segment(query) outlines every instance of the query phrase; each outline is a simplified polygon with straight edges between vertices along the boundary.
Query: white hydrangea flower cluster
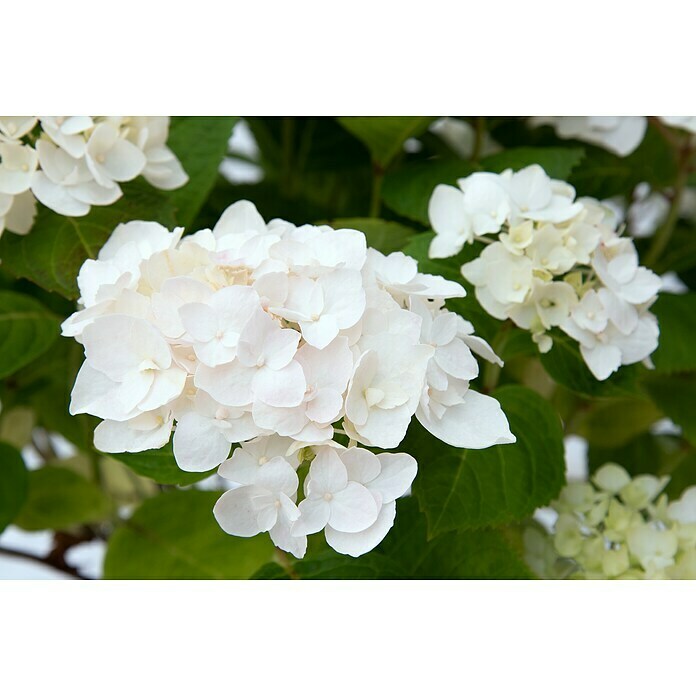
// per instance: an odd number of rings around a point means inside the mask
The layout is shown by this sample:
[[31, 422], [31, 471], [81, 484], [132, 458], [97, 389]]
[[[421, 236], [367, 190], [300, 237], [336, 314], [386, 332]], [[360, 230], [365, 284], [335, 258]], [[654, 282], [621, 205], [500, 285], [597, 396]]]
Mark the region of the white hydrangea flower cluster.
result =
[[[643, 140], [647, 129], [648, 119], [642, 116], [542, 116], [544, 117], [530, 117], [529, 122], [531, 126], [549, 125], [553, 127], [558, 137], [565, 139], [575, 139], [599, 146], [621, 157], [627, 156], [636, 150]], [[696, 134], [696, 116], [659, 116], [659, 120], [668, 126]]]
[[[182, 228], [171, 232], [151, 221], [119, 224], [95, 260], [86, 260], [78, 276], [82, 308], [64, 322], [62, 332], [84, 344], [85, 360], [72, 391], [71, 414], [89, 413], [103, 419], [95, 431], [95, 445], [104, 452], [134, 452], [164, 446], [174, 429], [173, 448], [177, 464], [185, 471], [209, 471], [224, 462], [219, 472], [238, 487], [223, 496], [215, 510], [219, 521], [228, 532], [243, 536], [269, 531], [276, 545], [301, 557], [309, 534], [325, 529], [328, 542], [341, 552], [359, 555], [378, 543], [394, 521], [394, 500], [409, 488], [417, 465], [407, 454], [374, 454], [353, 445], [390, 449], [399, 446], [414, 415], [435, 436], [456, 447], [481, 448], [515, 441], [498, 401], [468, 388], [479, 370], [474, 354], [501, 363], [487, 343], [473, 334], [473, 325], [444, 307], [444, 299], [465, 295], [460, 284], [418, 272], [416, 261], [398, 251], [387, 256], [367, 247], [365, 235], [357, 230], [295, 225], [278, 219], [266, 223], [251, 202], [239, 201], [228, 208], [214, 227], [182, 238]], [[311, 460], [302, 502], [297, 503], [298, 465]], [[244, 443], [226, 462], [232, 443]], [[346, 437], [347, 449], [334, 440], [335, 435]]]
[[[565, 182], [550, 179], [539, 165], [531, 165], [515, 173], [508, 169], [500, 174], [480, 172], [459, 180], [458, 187], [437, 185], [429, 203], [430, 222], [436, 234], [430, 246], [430, 256], [436, 258], [454, 256], [467, 244], [479, 240], [487, 244], [480, 257], [462, 266], [462, 275], [475, 286], [477, 300], [489, 314], [501, 320], [510, 319], [518, 326], [529, 330], [542, 353], [551, 350], [552, 340], [547, 331], [556, 326], [579, 342], [583, 358], [597, 380], [604, 380], [621, 366], [647, 360], [658, 344], [659, 330], [655, 316], [649, 310], [661, 286], [660, 277], [640, 265], [633, 240], [620, 236], [616, 221], [611, 211], [593, 199], [575, 199], [575, 190]], [[499, 235], [495, 241], [487, 235]]]
[[36, 199], [58, 214], [69, 216], [85, 216], [93, 205], [102, 206], [112, 204], [123, 195], [119, 183], [129, 181], [142, 174], [151, 185], [164, 190], [176, 189], [187, 182], [188, 178], [176, 156], [166, 144], [169, 130], [169, 117], [109, 116], [0, 116], [0, 235], [5, 228], [18, 234], [27, 234], [32, 227], [36, 212]]
[[647, 118], [643, 116], [551, 116], [547, 117], [531, 117], [530, 122], [531, 126], [549, 125], [554, 128], [558, 137], [565, 139], [576, 139], [599, 146], [622, 157], [630, 154], [641, 144], [647, 129]]
[[[581, 579], [696, 579], [696, 487], [686, 488], [679, 500], [670, 502], [662, 492], [670, 478], [641, 475], [632, 478], [620, 465], [609, 463], [598, 469], [590, 482], [569, 483], [552, 505], [559, 515], [545, 553], [541, 551], [538, 538], [527, 536], [527, 552], [538, 558], [544, 556], [547, 569], [553, 555], [570, 563], [569, 577]], [[537, 571], [548, 576], [543, 564]]]

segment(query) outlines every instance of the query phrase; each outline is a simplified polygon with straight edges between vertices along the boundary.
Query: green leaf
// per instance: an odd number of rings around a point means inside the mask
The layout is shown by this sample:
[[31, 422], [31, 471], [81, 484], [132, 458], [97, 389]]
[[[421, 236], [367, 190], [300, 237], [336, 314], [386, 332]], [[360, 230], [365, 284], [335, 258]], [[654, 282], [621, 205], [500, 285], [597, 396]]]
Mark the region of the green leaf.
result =
[[532, 574], [498, 530], [474, 530], [446, 533], [428, 541], [426, 519], [418, 509], [416, 499], [398, 500], [396, 524], [374, 551], [357, 558], [351, 558], [329, 550], [309, 554], [302, 560], [290, 559], [291, 569], [285, 568], [275, 563], [268, 564], [257, 571], [253, 579], [397, 579], [528, 579]]
[[430, 117], [340, 117], [336, 120], [351, 133], [367, 146], [375, 162], [385, 169], [402, 149], [403, 144], [408, 138], [416, 137], [425, 131], [434, 118]]
[[472, 173], [475, 169], [471, 163], [458, 160], [435, 160], [407, 165], [386, 174], [383, 182], [382, 195], [383, 201], [391, 210], [400, 215], [429, 226], [428, 205], [433, 191], [438, 184], [456, 185], [457, 179], [465, 177]]
[[645, 388], [656, 405], [663, 411], [665, 415], [682, 428], [683, 435], [692, 445], [696, 446], [696, 374], [675, 376], [663, 376], [651, 375], [644, 383]]
[[635, 186], [642, 182], [647, 182], [654, 188], [662, 188], [673, 183], [677, 172], [677, 164], [674, 150], [658, 129], [650, 125], [640, 146], [627, 157], [619, 157], [599, 147], [585, 146], [586, 156], [573, 172], [569, 180], [580, 196], [592, 196], [601, 200], [618, 194], [630, 196]]
[[96, 257], [99, 250], [119, 223], [135, 220], [156, 220], [169, 227], [176, 225], [172, 207], [165, 194], [151, 187], [140, 179], [123, 186], [124, 196], [113, 205], [101, 207], [94, 206], [88, 216], [76, 218], [61, 216], [41, 206], [31, 233], [24, 236], [5, 234], [0, 239], [0, 256], [4, 267], [16, 276], [26, 278], [47, 290], [56, 292], [70, 299], [78, 298], [76, 278], [80, 268], [86, 259]]
[[368, 246], [374, 248], [387, 255], [395, 251], [399, 251], [403, 249], [415, 233], [413, 229], [398, 223], [376, 218], [344, 218], [331, 220], [327, 224], [336, 229], [345, 228], [359, 230], [365, 234]]
[[417, 508], [416, 500], [411, 499], [399, 500], [396, 523], [383, 543], [376, 548], [379, 554], [393, 562], [398, 562], [402, 569], [402, 577], [416, 579], [528, 579], [532, 577], [531, 572], [511, 547], [500, 530], [486, 529], [443, 533], [432, 539], [428, 539], [428, 525], [425, 517]]
[[113, 534], [109, 542], [104, 568], [104, 577], [108, 579], [245, 579], [272, 559], [274, 547], [267, 534], [249, 538], [232, 537], [223, 532], [214, 518], [212, 509], [221, 492], [193, 490], [165, 492], [144, 502], [127, 522]]
[[579, 394], [591, 397], [612, 397], [629, 396], [638, 394], [637, 378], [647, 370], [639, 365], [621, 366], [617, 372], [605, 380], [601, 381], [594, 377], [585, 363], [580, 353], [577, 341], [559, 330], [555, 330], [551, 333], [553, 340], [553, 347], [550, 352], [541, 355], [541, 361], [548, 374], [558, 383]]
[[618, 447], [627, 443], [642, 432], [646, 432], [652, 424], [661, 418], [662, 414], [648, 399], [634, 398], [604, 400], [593, 404], [589, 410], [582, 412], [578, 418], [577, 433], [587, 439], [590, 443], [603, 447]]
[[28, 473], [20, 453], [17, 449], [4, 442], [0, 442], [0, 533], [15, 519], [27, 499], [28, 487]]
[[560, 147], [519, 147], [494, 154], [481, 160], [480, 167], [482, 171], [499, 173], [509, 168], [516, 171], [533, 164], [539, 164], [551, 178], [564, 180], [568, 179], [571, 173], [580, 163], [584, 159], [585, 152], [583, 148]]
[[696, 370], [696, 309], [696, 292], [679, 295], [671, 294], [661, 294], [652, 308], [658, 319], [660, 328], [659, 346], [652, 356], [657, 372], [668, 373]]
[[37, 301], [29, 296], [9, 291], [0, 291], [0, 377], [5, 377], [13, 373], [47, 351], [59, 334], [59, 323], [57, 318], [47, 310]]
[[481, 450], [460, 450], [441, 443], [412, 424], [404, 448], [419, 461], [419, 472], [412, 488], [428, 521], [428, 532], [430, 537], [452, 530], [462, 530], [501, 524], [525, 518], [538, 507], [546, 504], [558, 494], [565, 480], [563, 434], [559, 417], [547, 401], [535, 392], [521, 386], [504, 386], [492, 394], [498, 400], [509, 421], [511, 430], [518, 440], [515, 444], [500, 445]]
[[125, 464], [137, 474], [152, 479], [160, 484], [177, 485], [188, 485], [209, 477], [214, 473], [210, 471], [200, 472], [186, 472], [177, 467], [171, 442], [162, 448], [135, 453], [114, 453], [106, 455]]
[[172, 117], [168, 145], [178, 157], [189, 177], [189, 182], [182, 187], [168, 193], [169, 202], [174, 208], [177, 225], [188, 227], [192, 224], [216, 182], [220, 165], [226, 154], [231, 133], [238, 117], [195, 116]]
[[75, 472], [57, 465], [49, 465], [29, 473], [29, 487], [28, 498], [15, 522], [25, 530], [62, 529], [79, 524], [101, 521], [111, 512], [111, 506], [109, 501], [97, 486]]

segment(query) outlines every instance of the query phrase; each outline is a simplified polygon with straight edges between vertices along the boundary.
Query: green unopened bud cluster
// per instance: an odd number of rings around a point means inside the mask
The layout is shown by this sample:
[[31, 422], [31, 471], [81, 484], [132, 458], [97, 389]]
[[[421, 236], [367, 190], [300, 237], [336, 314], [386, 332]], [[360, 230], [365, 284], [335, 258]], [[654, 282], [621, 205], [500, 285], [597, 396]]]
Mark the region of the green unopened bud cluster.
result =
[[670, 478], [639, 474], [632, 478], [620, 465], [609, 463], [597, 470], [590, 482], [574, 482], [567, 485], [551, 507], [559, 514], [553, 530], [548, 536], [538, 528], [528, 528], [525, 533], [526, 561], [542, 578], [600, 579], [696, 579], [696, 486], [686, 489], [679, 500], [671, 501], [663, 491]]

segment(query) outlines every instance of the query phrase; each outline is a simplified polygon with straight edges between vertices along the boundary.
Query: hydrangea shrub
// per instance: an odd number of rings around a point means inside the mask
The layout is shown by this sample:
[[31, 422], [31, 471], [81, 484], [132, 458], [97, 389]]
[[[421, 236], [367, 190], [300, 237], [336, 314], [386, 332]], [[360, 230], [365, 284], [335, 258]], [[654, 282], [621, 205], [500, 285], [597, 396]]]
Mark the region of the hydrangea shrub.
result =
[[[0, 564], [4, 529], [49, 530], [55, 550], [40, 561], [74, 577], [139, 578], [590, 578], [681, 579], [695, 576], [696, 384], [695, 132], [694, 117], [390, 117], [292, 118], [27, 116], [0, 118], [0, 312]], [[567, 474], [563, 443], [570, 435], [586, 444], [586, 462]], [[91, 546], [106, 554], [99, 573], [80, 567], [80, 550]], [[234, 164], [251, 157], [260, 174], [252, 184], [236, 180]], [[235, 145], [245, 131], [256, 147]]]

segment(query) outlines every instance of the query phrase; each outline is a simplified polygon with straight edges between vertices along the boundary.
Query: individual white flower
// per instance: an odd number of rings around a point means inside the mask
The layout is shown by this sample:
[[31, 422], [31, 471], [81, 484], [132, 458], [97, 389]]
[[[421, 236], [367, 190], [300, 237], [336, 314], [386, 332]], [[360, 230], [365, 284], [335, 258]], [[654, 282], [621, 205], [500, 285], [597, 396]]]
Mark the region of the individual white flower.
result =
[[36, 214], [36, 203], [34, 197], [31, 192], [26, 192], [16, 196], [0, 193], [0, 236], [5, 228], [17, 234], [27, 234], [31, 228]]
[[474, 241], [474, 234], [471, 221], [464, 204], [464, 194], [460, 189], [449, 185], [439, 184], [434, 190], [429, 202], [428, 215], [432, 228], [436, 234], [430, 245], [429, 254], [430, 258], [444, 258], [456, 255], [468, 243]]
[[671, 520], [684, 524], [692, 524], [696, 523], [696, 487], [690, 487], [683, 492], [679, 500], [669, 504], [668, 509], [668, 515]]
[[530, 122], [535, 126], [548, 124], [554, 127], [558, 136], [565, 139], [572, 138], [598, 145], [622, 157], [630, 154], [639, 146], [643, 139], [647, 128], [647, 118], [639, 116], [557, 116], [553, 117], [533, 117]]
[[[103, 418], [113, 420], [126, 420], [143, 412], [156, 409], [176, 398], [183, 390], [186, 372], [173, 365], [171, 351], [167, 343], [153, 327], [142, 319], [120, 315], [112, 315], [98, 318], [83, 331], [82, 340], [85, 347], [86, 361], [79, 373], [73, 390], [70, 410], [71, 414], [91, 412]], [[119, 344], [119, 351], [114, 351], [113, 346]]]
[[678, 128], [696, 134], [696, 117], [692, 116], [662, 116], [659, 117], [661, 121], [670, 126]]
[[393, 525], [396, 514], [396, 499], [404, 495], [409, 489], [417, 473], [417, 465], [415, 459], [407, 454], [396, 454], [384, 453], [376, 455], [357, 446], [337, 453], [346, 468], [348, 480], [363, 485], [373, 496], [380, 508], [376, 520], [366, 529], [356, 532], [339, 531], [330, 525], [326, 526], [325, 532], [327, 543], [338, 552], [357, 557], [374, 549], [384, 538]]
[[165, 406], [158, 409], [145, 412], [124, 421], [104, 420], [96, 427], [94, 435], [94, 444], [97, 449], [105, 453], [138, 452], [163, 447], [170, 439], [173, 426], [174, 414], [171, 408]]
[[189, 179], [177, 157], [166, 144], [169, 134], [169, 117], [157, 116], [153, 117], [131, 117], [128, 124], [128, 139], [136, 145], [144, 154], [146, 161], [142, 174], [149, 183], [159, 189], [166, 190], [176, 189], [186, 184]]
[[266, 404], [260, 401], [254, 404], [253, 412], [255, 420], [260, 426], [283, 435], [288, 435], [302, 442], [323, 442], [332, 438], [333, 432], [331, 424], [339, 419], [343, 410], [343, 395], [353, 372], [353, 356], [345, 337], [338, 337], [321, 351], [307, 343], [297, 351], [295, 358], [302, 368], [306, 385], [305, 393], [299, 405], [292, 407], [279, 407]]
[[502, 243], [496, 242], [486, 247], [478, 258], [462, 266], [462, 273], [466, 279], [478, 288], [484, 286], [496, 302], [503, 304], [523, 302], [532, 288], [533, 272], [533, 262], [526, 256], [520, 256], [509, 252]]
[[485, 341], [467, 333], [471, 327], [461, 323], [455, 314], [441, 310], [433, 314], [430, 307], [421, 301], [414, 298], [411, 307], [422, 317], [421, 341], [432, 346], [435, 350], [427, 366], [425, 382], [416, 414], [418, 420], [428, 431], [443, 441], [454, 446], [475, 449], [513, 442], [515, 438], [510, 432], [508, 423], [496, 400], [469, 389], [469, 381], [478, 376], [478, 365], [472, 354], [472, 347], [487, 359], [502, 365], [500, 360]]
[[631, 479], [629, 475], [624, 468], [616, 464], [608, 463], [599, 468], [595, 473], [593, 477], [593, 482], [601, 489], [612, 494], [618, 494], [624, 487], [630, 483]]
[[561, 328], [580, 343], [580, 351], [587, 365], [597, 379], [604, 380], [622, 365], [628, 365], [645, 360], [658, 346], [659, 329], [654, 315], [648, 313], [639, 317], [632, 332], [626, 335], [612, 323], [607, 323], [606, 327], [597, 333], [581, 329], [571, 317], [561, 324]]
[[137, 146], [120, 137], [118, 129], [108, 122], [103, 122], [96, 126], [90, 136], [86, 147], [85, 160], [88, 168], [99, 185], [106, 188], [112, 187], [115, 182], [130, 181], [140, 174], [146, 165], [146, 157]]
[[640, 475], [635, 477], [620, 490], [619, 494], [623, 502], [630, 507], [636, 510], [641, 510], [647, 507], [659, 494], [665, 487], [669, 481], [669, 477], [663, 477], [659, 478], [651, 475]]
[[337, 532], [352, 533], [361, 532], [367, 529], [377, 521], [381, 505], [366, 486], [356, 481], [349, 480], [346, 466], [332, 447], [321, 447], [311, 464], [305, 484], [306, 497], [298, 506], [300, 514], [292, 529], [293, 536], [303, 536], [320, 531], [329, 526]]
[[75, 158], [65, 151], [47, 140], [40, 140], [36, 145], [41, 171], [37, 171], [32, 181], [32, 191], [39, 201], [59, 214], [71, 216], [84, 216], [89, 212], [91, 205], [110, 205], [121, 197], [122, 193], [120, 187], [112, 182], [110, 186], [103, 186], [95, 181], [84, 160]]
[[639, 265], [638, 256], [632, 241], [628, 239], [624, 239], [610, 247], [602, 244], [597, 250], [593, 258], [593, 266], [599, 277], [606, 286], [619, 297], [633, 304], [639, 304], [647, 302], [654, 298], [661, 286], [660, 278], [651, 271]]
[[32, 131], [37, 122], [37, 118], [33, 116], [0, 116], [0, 139], [9, 142], [16, 142]]
[[224, 405], [238, 407], [252, 404], [256, 399], [270, 406], [291, 407], [299, 405], [303, 400], [307, 386], [301, 366], [294, 358], [301, 335], [293, 329], [282, 329], [272, 318], [260, 309], [247, 323], [238, 341], [236, 359], [232, 362], [212, 368], [200, 363], [195, 376], [196, 386], [203, 389]]
[[83, 134], [94, 126], [94, 118], [87, 116], [44, 116], [39, 117], [41, 128], [54, 143], [73, 158], [82, 158], [86, 151], [86, 139]]
[[192, 409], [178, 415], [173, 444], [174, 453], [178, 466], [185, 471], [207, 471], [217, 466], [227, 459], [232, 442], [240, 442], [264, 434], [265, 430], [255, 423], [250, 410], [226, 407], [219, 404], [201, 389], [197, 391]]
[[627, 534], [627, 539], [629, 550], [639, 561], [644, 570], [654, 573], [663, 569], [673, 564], [675, 555], [678, 549], [678, 538], [674, 531], [667, 529], [660, 529], [648, 524], [641, 524], [630, 529]]
[[226, 491], [215, 504], [213, 512], [217, 521], [225, 532], [242, 537], [249, 537], [268, 531], [273, 542], [280, 548], [300, 558], [305, 554], [307, 542], [305, 537], [298, 535], [291, 535], [290, 531], [300, 516], [300, 512], [294, 502], [299, 483], [297, 475], [292, 466], [282, 457], [275, 457], [260, 467], [254, 484]]
[[244, 442], [233, 451], [231, 458], [222, 463], [218, 472], [223, 477], [239, 485], [253, 485], [257, 480], [260, 469], [269, 461], [277, 457], [283, 457], [294, 469], [298, 468], [300, 462], [296, 454], [289, 454], [294, 441], [290, 438], [273, 435], [260, 437]]
[[411, 343], [405, 334], [385, 332], [362, 338], [359, 348], [364, 351], [357, 361], [346, 394], [344, 427], [351, 437], [366, 445], [387, 448], [397, 447], [405, 435], [409, 423], [417, 408], [424, 382], [427, 363], [435, 351], [432, 346]]
[[360, 272], [349, 269], [337, 269], [314, 280], [304, 277], [290, 277], [287, 296], [283, 306], [270, 308], [276, 315], [299, 324], [304, 339], [311, 345], [320, 349], [324, 348], [338, 335], [339, 331], [353, 327], [360, 319], [365, 309], [365, 294]]
[[204, 364], [213, 367], [230, 362], [236, 357], [237, 346], [241, 333], [259, 307], [259, 297], [251, 287], [232, 286], [223, 288], [209, 297], [206, 302], [197, 302], [185, 304], [180, 307], [179, 313], [186, 336], [183, 340], [191, 339], [197, 358]]
[[417, 271], [417, 261], [401, 252], [393, 252], [386, 256], [374, 249], [369, 249], [365, 266], [364, 275], [370, 281], [374, 280], [378, 287], [385, 290], [392, 295], [395, 299], [403, 304], [408, 297], [414, 295], [434, 299], [444, 299], [466, 296], [464, 288], [459, 284], [436, 275], [426, 274]]
[[649, 184], [643, 182], [634, 189], [632, 201], [628, 209], [627, 216], [628, 230], [633, 238], [644, 238], [652, 236], [655, 232], [664, 222], [669, 214], [670, 206], [670, 200], [660, 192], [652, 191]]
[[518, 218], [542, 222], [562, 223], [569, 220], [582, 211], [582, 203], [574, 202], [575, 191], [572, 187], [564, 182], [551, 179], [539, 165], [531, 165], [514, 173], [510, 169], [503, 172], [500, 177], [507, 189], [511, 204], [511, 220]]
[[28, 191], [38, 164], [38, 157], [35, 150], [30, 146], [12, 143], [5, 143], [0, 141], [0, 194], [17, 195]]
[[568, 317], [571, 310], [577, 302], [577, 296], [572, 286], [564, 282], [550, 282], [544, 283], [535, 279], [532, 286], [532, 290], [525, 303], [515, 305], [509, 310], [509, 314], [518, 326], [532, 329], [537, 333], [541, 327], [547, 330], [562, 323]]
[[464, 209], [470, 221], [472, 232], [477, 235], [482, 235], [499, 232], [502, 226], [506, 222], [511, 211], [510, 195], [503, 180], [499, 175], [485, 172], [478, 172], [458, 181], [458, 185], [464, 193]]
[[81, 268], [77, 278], [77, 283], [81, 293], [81, 302], [86, 308], [95, 305], [100, 295], [123, 280], [125, 284], [120, 284], [120, 289], [136, 289], [140, 278], [140, 262], [150, 257], [157, 252], [171, 248], [180, 240], [184, 228], [178, 228], [172, 233], [158, 223], [135, 221], [118, 225], [107, 242], [101, 249], [96, 260], [88, 259]]

